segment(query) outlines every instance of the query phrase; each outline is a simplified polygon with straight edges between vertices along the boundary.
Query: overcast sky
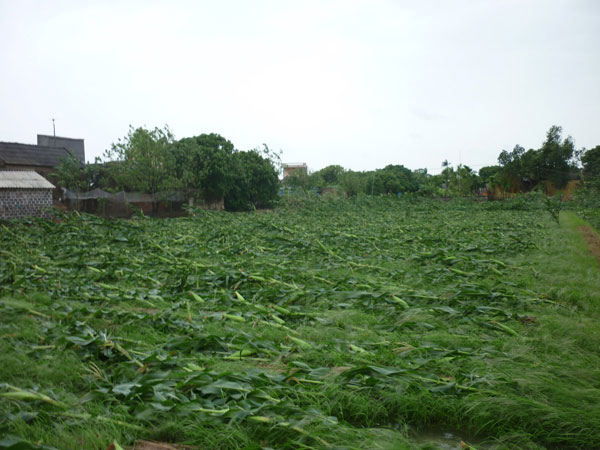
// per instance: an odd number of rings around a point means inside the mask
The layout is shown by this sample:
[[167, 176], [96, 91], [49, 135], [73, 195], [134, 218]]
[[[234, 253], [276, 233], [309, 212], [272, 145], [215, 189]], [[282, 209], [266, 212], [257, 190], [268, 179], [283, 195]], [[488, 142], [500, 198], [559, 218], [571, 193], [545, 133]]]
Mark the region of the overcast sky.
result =
[[539, 148], [550, 125], [557, 124], [573, 137], [577, 148], [600, 146], [600, 0], [398, 1], [284, 1], [52, 1], [0, 0], [0, 141], [35, 143], [37, 133], [52, 134], [52, 118], [56, 119], [56, 135], [85, 139], [87, 160], [92, 160], [128, 131], [128, 125], [153, 127], [168, 124], [177, 138], [212, 132], [221, 134], [242, 151], [267, 143], [270, 148], [283, 151], [283, 162], [306, 162], [312, 171], [334, 163], [355, 170], [377, 169], [388, 164], [402, 164], [412, 169], [427, 168], [435, 174], [444, 159], [477, 168], [495, 163], [501, 149], [512, 149], [517, 143], [527, 148]]

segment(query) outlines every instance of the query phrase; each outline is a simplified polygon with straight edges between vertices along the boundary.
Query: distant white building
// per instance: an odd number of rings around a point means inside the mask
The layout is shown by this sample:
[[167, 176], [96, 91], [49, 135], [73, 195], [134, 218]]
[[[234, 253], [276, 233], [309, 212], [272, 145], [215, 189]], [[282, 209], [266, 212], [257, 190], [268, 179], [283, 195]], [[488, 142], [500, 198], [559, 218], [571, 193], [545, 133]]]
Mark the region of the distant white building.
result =
[[22, 218], [31, 216], [40, 217], [49, 217], [49, 210], [52, 206], [52, 193], [54, 186], [43, 177], [34, 171], [4, 171], [0, 170], [0, 219], [5, 219]]

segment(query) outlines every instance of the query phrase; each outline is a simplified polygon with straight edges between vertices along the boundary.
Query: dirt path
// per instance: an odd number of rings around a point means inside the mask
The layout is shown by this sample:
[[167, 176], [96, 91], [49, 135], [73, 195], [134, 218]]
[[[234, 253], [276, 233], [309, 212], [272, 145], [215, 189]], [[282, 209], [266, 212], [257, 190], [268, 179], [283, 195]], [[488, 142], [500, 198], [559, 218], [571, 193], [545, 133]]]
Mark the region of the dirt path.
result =
[[592, 228], [588, 226], [580, 226], [576, 228], [582, 235], [587, 244], [590, 251], [597, 259], [600, 265], [600, 238], [596, 232]]

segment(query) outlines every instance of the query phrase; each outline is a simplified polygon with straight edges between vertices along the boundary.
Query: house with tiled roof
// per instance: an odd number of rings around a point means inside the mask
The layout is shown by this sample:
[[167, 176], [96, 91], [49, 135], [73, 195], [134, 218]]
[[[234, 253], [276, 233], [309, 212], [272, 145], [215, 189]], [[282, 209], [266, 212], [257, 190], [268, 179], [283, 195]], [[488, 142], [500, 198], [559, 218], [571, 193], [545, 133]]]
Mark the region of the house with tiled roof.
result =
[[10, 171], [8, 170], [0, 170], [0, 219], [10, 219], [23, 218], [32, 216], [41, 217], [49, 217], [49, 211], [52, 206], [52, 193], [54, 186], [47, 180], [35, 171], [27, 170]]
[[38, 145], [9, 142], [0, 142], [0, 170], [32, 170], [47, 178], [60, 163], [63, 157], [73, 156], [79, 159], [83, 165], [85, 160], [84, 140], [42, 135], [38, 135]]

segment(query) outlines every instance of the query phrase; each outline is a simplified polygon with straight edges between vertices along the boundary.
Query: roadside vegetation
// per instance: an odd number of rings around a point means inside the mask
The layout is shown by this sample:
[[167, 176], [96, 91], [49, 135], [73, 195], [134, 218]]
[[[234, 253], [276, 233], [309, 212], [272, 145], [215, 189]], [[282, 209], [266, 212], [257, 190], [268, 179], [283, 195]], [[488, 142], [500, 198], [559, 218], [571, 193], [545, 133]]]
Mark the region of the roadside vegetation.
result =
[[442, 201], [410, 196], [358, 196], [348, 199], [325, 199], [301, 195], [285, 198], [274, 211], [239, 214], [194, 210], [191, 217], [160, 220], [145, 218], [109, 221], [91, 215], [65, 214], [56, 222], [33, 220], [0, 224], [0, 435], [0, 448], [106, 449], [110, 443], [126, 447], [143, 438], [207, 448], [345, 448], [436, 449], [442, 444], [434, 436], [448, 433], [475, 449], [591, 449], [600, 443], [600, 272], [577, 229], [582, 220], [570, 211], [562, 211], [555, 221], [545, 200], [536, 194], [500, 202]]

